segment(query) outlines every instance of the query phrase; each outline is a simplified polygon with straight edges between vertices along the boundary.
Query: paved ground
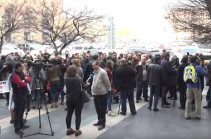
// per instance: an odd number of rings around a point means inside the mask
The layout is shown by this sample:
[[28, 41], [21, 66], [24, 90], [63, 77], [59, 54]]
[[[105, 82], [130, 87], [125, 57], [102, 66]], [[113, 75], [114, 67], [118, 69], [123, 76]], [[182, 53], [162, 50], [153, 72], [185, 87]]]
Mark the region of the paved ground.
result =
[[[107, 117], [107, 125], [105, 130], [99, 132], [95, 126], [94, 128], [92, 124], [96, 122], [96, 113], [94, 107], [93, 100], [85, 105], [83, 111], [82, 120], [82, 124], [81, 128], [83, 132], [83, 135], [77, 138], [86, 139], [95, 139], [93, 138], [102, 139], [166, 139], [211, 139], [211, 123], [211, 110], [202, 110], [202, 118], [200, 121], [194, 120], [185, 121], [184, 116], [184, 111], [178, 109], [178, 102], [174, 108], [172, 100], [170, 109], [160, 109], [160, 111], [156, 113], [147, 109], [146, 103], [142, 102], [136, 105], [138, 112], [136, 116], [131, 116], [129, 112], [126, 116], [121, 116]], [[49, 109], [50, 113], [50, 117], [52, 125], [54, 132], [54, 136], [44, 136], [38, 135], [25, 138], [27, 139], [64, 139], [75, 138], [74, 136], [66, 137], [65, 134], [66, 130], [65, 121], [66, 112], [64, 110], [64, 106], [61, 106], [57, 109]], [[14, 132], [13, 126], [9, 124], [9, 120], [10, 120], [8, 111], [5, 105], [5, 101], [0, 100], [0, 122], [1, 130], [0, 139], [15, 139], [20, 138]], [[24, 131], [25, 135], [28, 135], [39, 131], [38, 125], [38, 111], [33, 109], [29, 114], [27, 125], [31, 126], [30, 128]], [[44, 109], [41, 111], [42, 115], [42, 133], [50, 133], [48, 121]], [[116, 114], [118, 109], [118, 104], [112, 106]], [[74, 116], [73, 118], [73, 129], [74, 127]]]

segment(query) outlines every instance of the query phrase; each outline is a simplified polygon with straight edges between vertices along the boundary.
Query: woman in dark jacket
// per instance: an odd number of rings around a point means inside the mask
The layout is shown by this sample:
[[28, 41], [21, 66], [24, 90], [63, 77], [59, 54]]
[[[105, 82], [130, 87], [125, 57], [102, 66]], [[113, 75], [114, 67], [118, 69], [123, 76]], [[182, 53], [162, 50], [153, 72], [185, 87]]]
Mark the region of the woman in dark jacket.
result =
[[[75, 133], [75, 136], [78, 136], [82, 134], [81, 130], [80, 129], [81, 119], [81, 115], [83, 107], [83, 103], [81, 101], [81, 89], [84, 85], [83, 86], [83, 82], [81, 78], [77, 77], [77, 68], [74, 66], [70, 66], [67, 68], [65, 81], [66, 89], [66, 98], [67, 112], [66, 121], [67, 131], [66, 133], [67, 135], [71, 135]], [[74, 131], [71, 127], [71, 125], [72, 115], [75, 110], [76, 124], [76, 131]]]

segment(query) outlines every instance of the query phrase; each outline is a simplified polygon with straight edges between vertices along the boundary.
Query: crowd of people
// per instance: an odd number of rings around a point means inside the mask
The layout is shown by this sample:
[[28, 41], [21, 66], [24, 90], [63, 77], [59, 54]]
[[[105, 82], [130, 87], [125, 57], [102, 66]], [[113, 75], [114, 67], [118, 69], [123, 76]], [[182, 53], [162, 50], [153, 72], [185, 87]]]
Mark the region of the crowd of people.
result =
[[[211, 63], [205, 68], [203, 64], [203, 55], [198, 54], [194, 55], [187, 54], [180, 60], [175, 56], [170, 57], [170, 53], [164, 50], [161, 54], [156, 54], [154, 57], [150, 52], [146, 54], [139, 53], [121, 54], [118, 56], [115, 52], [110, 55], [103, 53], [93, 55], [88, 51], [81, 54], [75, 54], [71, 56], [67, 51], [64, 58], [57, 53], [52, 55], [47, 52], [37, 54], [34, 59], [28, 50], [23, 57], [13, 54], [6, 56], [1, 56], [0, 67], [1, 68], [0, 75], [1, 81], [9, 81], [10, 92], [5, 92], [6, 100], [6, 104], [9, 108], [11, 115], [11, 119], [10, 123], [14, 124], [15, 132], [21, 134], [20, 129], [29, 127], [24, 124], [23, 115], [26, 107], [28, 112], [31, 109], [41, 109], [43, 100], [41, 95], [45, 92], [49, 104], [52, 109], [59, 107], [59, 100], [61, 105], [65, 105], [65, 97], [66, 95], [67, 114], [66, 119], [67, 135], [75, 134], [77, 136], [81, 135], [82, 131], [80, 130], [81, 116], [84, 104], [81, 95], [85, 90], [94, 98], [94, 102], [98, 118], [98, 122], [94, 124], [100, 130], [104, 129], [106, 124], [106, 114], [112, 117], [112, 102], [117, 102], [121, 103], [121, 115], [125, 116], [127, 113], [127, 100], [128, 98], [131, 113], [133, 116], [137, 114], [135, 103], [140, 103], [141, 100], [148, 102], [148, 110], [159, 111], [158, 106], [159, 97], [161, 100], [161, 108], [170, 108], [169, 100], [177, 100], [177, 90], [179, 94], [180, 109], [185, 110], [185, 119], [192, 119], [191, 115], [192, 105], [195, 109], [195, 119], [201, 119], [202, 92], [204, 88], [204, 77], [208, 78], [207, 85], [211, 86]], [[208, 103], [204, 108], [211, 108], [211, 88], [209, 87], [206, 98]], [[71, 126], [72, 115], [75, 110], [76, 118], [76, 131]], [[0, 93], [0, 98], [3, 99], [4, 95]], [[150, 87], [150, 93], [147, 92]]]

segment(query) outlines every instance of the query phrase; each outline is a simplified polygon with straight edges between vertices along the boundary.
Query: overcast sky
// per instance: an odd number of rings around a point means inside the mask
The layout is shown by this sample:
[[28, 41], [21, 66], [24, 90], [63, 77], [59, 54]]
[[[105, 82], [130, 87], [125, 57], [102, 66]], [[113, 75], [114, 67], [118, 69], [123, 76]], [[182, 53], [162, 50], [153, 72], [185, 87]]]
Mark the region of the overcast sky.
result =
[[113, 16], [117, 30], [122, 29], [129, 29], [134, 32], [138, 35], [143, 36], [143, 34], [149, 37], [155, 38], [156, 37], [163, 37], [168, 36], [173, 32], [168, 23], [164, 18], [166, 12], [165, 8], [169, 2], [169, 0], [64, 0], [64, 8], [74, 8], [78, 9], [83, 8], [86, 6], [90, 9], [92, 9], [97, 13], [106, 15], [108, 17]]

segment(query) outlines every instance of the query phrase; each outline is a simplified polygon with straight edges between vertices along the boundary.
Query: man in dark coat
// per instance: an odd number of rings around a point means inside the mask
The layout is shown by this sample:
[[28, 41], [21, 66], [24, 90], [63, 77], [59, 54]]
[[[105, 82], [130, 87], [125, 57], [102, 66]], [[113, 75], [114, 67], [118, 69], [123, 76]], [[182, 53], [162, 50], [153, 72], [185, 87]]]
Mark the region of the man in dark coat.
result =
[[211, 106], [211, 62], [207, 65], [208, 73], [208, 83], [207, 84], [209, 87], [206, 98], [207, 102], [207, 105], [202, 107], [205, 109], [208, 109], [209, 108], [210, 110]]
[[187, 88], [186, 83], [185, 83], [183, 78], [184, 76], [183, 77], [185, 67], [188, 65], [188, 57], [186, 56], [184, 56], [181, 61], [182, 64], [180, 65], [178, 69], [177, 82], [178, 87], [177, 90], [179, 91], [180, 95], [180, 107], [178, 108], [183, 109], [185, 109], [186, 99], [186, 92]]
[[100, 63], [100, 67], [104, 69], [106, 66], [107, 60], [107, 56], [104, 52], [104, 54], [102, 54], [102, 59]]
[[92, 66], [92, 62], [90, 60], [90, 55], [88, 54], [86, 54], [83, 61], [81, 62], [81, 66], [83, 70], [84, 74], [84, 82], [86, 82], [90, 75], [91, 74], [92, 74], [94, 70]]
[[132, 66], [128, 65], [126, 59], [122, 58], [124, 59], [121, 59], [120, 64], [121, 65], [118, 69], [117, 67], [115, 78], [116, 76], [116, 82], [117, 88], [120, 92], [121, 94], [122, 110], [121, 114], [124, 115], [126, 115], [126, 110], [127, 112], [126, 105], [126, 98], [128, 98], [131, 112], [132, 115], [134, 115], [136, 114], [136, 110], [134, 100], [134, 94], [133, 90], [135, 87], [135, 80], [136, 72], [133, 68]]
[[165, 108], [169, 108], [169, 105], [171, 105], [167, 102], [166, 98], [167, 94], [170, 90], [170, 84], [168, 83], [171, 83], [171, 76], [174, 76], [176, 74], [176, 70], [175, 69], [171, 67], [171, 65], [169, 61], [170, 55], [169, 53], [164, 53], [164, 57], [161, 63], [162, 67], [163, 65], [164, 71], [164, 80], [165, 80], [163, 85], [162, 96], [162, 107]]
[[153, 63], [151, 64], [150, 65], [147, 72], [147, 78], [149, 82], [150, 88], [150, 94], [149, 105], [148, 109], [151, 110], [153, 98], [154, 96], [154, 109], [152, 110], [156, 111], [160, 111], [159, 110], [157, 107], [159, 96], [161, 86], [163, 82], [164, 69], [163, 68], [160, 64], [161, 60], [161, 56], [160, 55], [156, 55]]

